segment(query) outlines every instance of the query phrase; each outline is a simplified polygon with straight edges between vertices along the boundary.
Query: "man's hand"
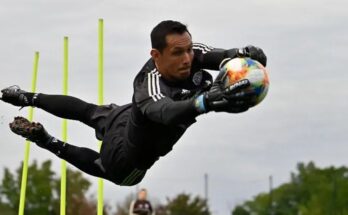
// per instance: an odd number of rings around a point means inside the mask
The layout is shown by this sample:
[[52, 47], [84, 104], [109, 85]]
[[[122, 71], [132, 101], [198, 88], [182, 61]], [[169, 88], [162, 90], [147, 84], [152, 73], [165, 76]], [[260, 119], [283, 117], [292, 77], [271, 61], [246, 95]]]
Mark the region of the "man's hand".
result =
[[248, 80], [244, 79], [226, 88], [223, 87], [223, 80], [225, 73], [221, 72], [220, 73], [214, 82], [210, 90], [202, 94], [195, 99], [195, 106], [198, 112], [205, 113], [211, 111], [221, 112], [238, 113], [243, 112], [249, 109], [249, 103], [253, 94], [252, 92], [248, 92], [246, 89], [250, 84]]
[[262, 49], [251, 45], [244, 47], [246, 54], [246, 56], [251, 58], [259, 62], [264, 66], [266, 66], [267, 62], [267, 58]]
[[246, 46], [247, 47], [236, 49], [238, 48], [226, 50], [226, 52], [225, 57], [228, 58], [245, 57], [250, 57], [250, 58], [259, 62], [264, 66], [268, 65], [267, 64], [267, 58], [262, 49], [255, 46], [250, 45]]

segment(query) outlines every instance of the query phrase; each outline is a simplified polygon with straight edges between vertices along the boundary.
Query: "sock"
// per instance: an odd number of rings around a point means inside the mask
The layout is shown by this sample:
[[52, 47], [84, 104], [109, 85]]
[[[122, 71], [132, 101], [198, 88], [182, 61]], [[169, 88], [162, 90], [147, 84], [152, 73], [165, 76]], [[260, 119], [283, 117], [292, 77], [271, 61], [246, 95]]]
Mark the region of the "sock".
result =
[[26, 102], [27, 102], [29, 106], [35, 106], [37, 98], [38, 98], [38, 93], [37, 93], [26, 92], [22, 94], [26, 97]]
[[63, 156], [67, 149], [66, 146], [68, 144], [59, 140], [54, 137], [51, 137], [48, 141], [44, 142], [36, 142], [37, 145], [42, 148], [46, 149], [51, 152], [58, 156], [59, 157]]

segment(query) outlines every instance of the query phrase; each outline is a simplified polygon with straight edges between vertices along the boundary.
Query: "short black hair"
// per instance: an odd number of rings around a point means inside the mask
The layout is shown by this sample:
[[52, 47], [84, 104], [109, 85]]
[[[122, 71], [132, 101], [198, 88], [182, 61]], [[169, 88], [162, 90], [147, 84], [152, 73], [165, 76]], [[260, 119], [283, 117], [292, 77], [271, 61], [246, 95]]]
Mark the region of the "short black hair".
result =
[[190, 32], [188, 31], [187, 26], [177, 21], [170, 20], [166, 20], [161, 22], [156, 26], [154, 27], [151, 33], [151, 40], [152, 48], [156, 49], [162, 52], [163, 50], [167, 45], [166, 41], [166, 37], [167, 35], [176, 33], [178, 34], [182, 34], [186, 32], [191, 36]]
[[138, 191], [140, 192], [145, 191], [143, 192], [147, 192], [147, 189], [146, 188], [142, 188]]

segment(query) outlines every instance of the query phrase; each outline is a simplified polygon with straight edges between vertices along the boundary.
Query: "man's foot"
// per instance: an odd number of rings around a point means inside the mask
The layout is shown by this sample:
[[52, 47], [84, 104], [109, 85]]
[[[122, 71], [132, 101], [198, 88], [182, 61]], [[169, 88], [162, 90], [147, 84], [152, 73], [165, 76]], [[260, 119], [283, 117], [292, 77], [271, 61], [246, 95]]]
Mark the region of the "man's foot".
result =
[[42, 125], [39, 123], [31, 122], [25, 118], [21, 117], [17, 116], [19, 117], [15, 117], [13, 122], [9, 124], [11, 131], [29, 140], [29, 141], [37, 143], [39, 146], [43, 146], [49, 143], [53, 138], [51, 135], [49, 135]]
[[11, 104], [16, 106], [20, 106], [23, 107], [32, 105], [33, 101], [32, 102], [34, 94], [32, 93], [30, 93], [20, 89], [20, 87], [16, 85], [14, 85], [9, 87], [8, 87], [1, 90], [2, 95], [1, 100], [3, 100], [3, 101]]

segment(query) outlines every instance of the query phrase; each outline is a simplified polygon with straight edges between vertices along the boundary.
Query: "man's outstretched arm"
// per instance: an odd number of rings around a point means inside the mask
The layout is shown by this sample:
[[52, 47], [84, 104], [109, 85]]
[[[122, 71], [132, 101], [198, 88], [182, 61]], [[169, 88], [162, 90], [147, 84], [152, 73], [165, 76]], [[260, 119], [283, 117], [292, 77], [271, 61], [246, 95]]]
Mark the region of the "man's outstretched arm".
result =
[[181, 101], [174, 101], [170, 98], [163, 95], [160, 99], [153, 100], [149, 98], [138, 104], [142, 113], [148, 118], [156, 122], [168, 125], [174, 125], [194, 121], [196, 116], [210, 111], [223, 112], [237, 113], [246, 111], [249, 108], [248, 101], [251, 95], [244, 91], [243, 90], [250, 85], [247, 80], [243, 80], [234, 84], [227, 88], [223, 89], [221, 86], [222, 73], [220, 73], [210, 90], [201, 94], [196, 97]]
[[194, 98], [190, 99], [181, 101], [173, 101], [170, 97], [166, 97], [156, 102], [150, 101], [145, 107], [141, 108], [145, 116], [153, 121], [167, 125], [172, 125], [179, 124], [187, 122], [191, 122], [194, 121], [195, 117], [201, 114], [197, 110], [194, 105]]
[[262, 49], [255, 46], [249, 45], [245, 47], [241, 48], [223, 49], [210, 47], [203, 44], [199, 44], [195, 43], [193, 47], [195, 52], [195, 61], [199, 64], [201, 68], [205, 69], [218, 70], [220, 64], [224, 59], [228, 58], [232, 59], [238, 57], [249, 57], [259, 62], [266, 67], [267, 62], [267, 58]]

